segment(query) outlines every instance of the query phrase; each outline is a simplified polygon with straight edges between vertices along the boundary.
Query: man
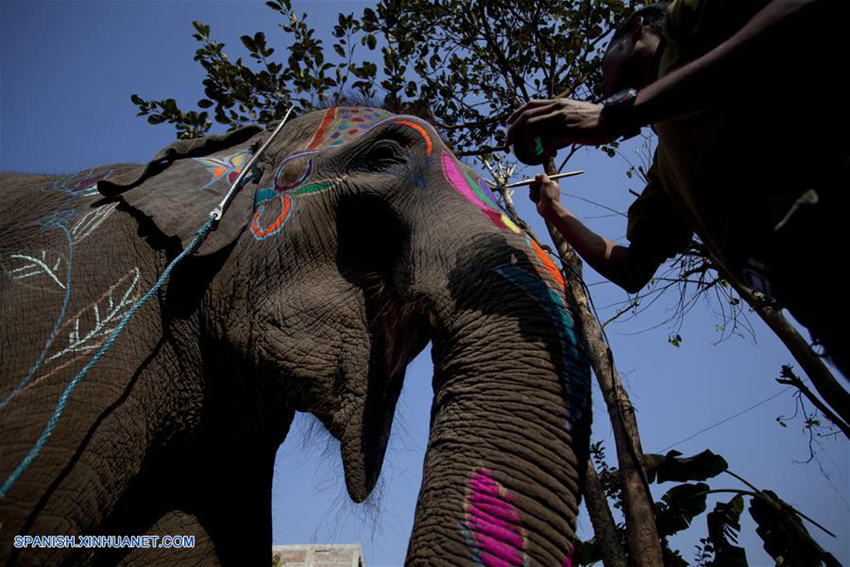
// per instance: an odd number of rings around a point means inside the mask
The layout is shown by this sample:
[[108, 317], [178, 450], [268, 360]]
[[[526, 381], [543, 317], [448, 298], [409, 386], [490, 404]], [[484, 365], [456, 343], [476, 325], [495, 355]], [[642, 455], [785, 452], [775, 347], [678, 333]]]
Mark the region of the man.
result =
[[843, 327], [850, 317], [844, 281], [847, 235], [844, 229], [850, 168], [850, 103], [842, 85], [849, 54], [843, 38], [849, 3], [844, 0], [673, 0], [638, 10], [615, 32], [603, 62], [603, 105], [565, 99], [529, 102], [510, 116], [507, 143], [523, 150], [516, 155], [544, 153], [553, 157], [558, 149], [573, 144], [597, 145], [636, 134], [641, 126], [652, 125], [660, 140], [645, 190], [629, 209], [626, 247], [593, 233], [558, 202], [558, 185], [542, 175], [530, 190], [539, 213], [552, 222], [593, 269], [630, 292], [636, 292], [648, 282], [662, 262], [684, 250], [695, 232], [719, 265], [732, 276], [780, 301], [814, 336], [847, 377], [850, 364]]

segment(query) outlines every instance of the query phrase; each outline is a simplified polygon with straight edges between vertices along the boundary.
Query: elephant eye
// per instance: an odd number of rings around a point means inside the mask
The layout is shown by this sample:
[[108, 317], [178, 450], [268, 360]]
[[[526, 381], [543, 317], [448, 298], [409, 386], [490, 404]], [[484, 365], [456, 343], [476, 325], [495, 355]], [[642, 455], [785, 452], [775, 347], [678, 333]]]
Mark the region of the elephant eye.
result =
[[393, 139], [388, 138], [384, 138], [376, 141], [368, 146], [364, 147], [362, 151], [353, 156], [348, 165], [349, 171], [364, 171], [364, 172], [385, 170], [395, 165], [402, 164], [407, 161], [407, 152], [404, 145]]

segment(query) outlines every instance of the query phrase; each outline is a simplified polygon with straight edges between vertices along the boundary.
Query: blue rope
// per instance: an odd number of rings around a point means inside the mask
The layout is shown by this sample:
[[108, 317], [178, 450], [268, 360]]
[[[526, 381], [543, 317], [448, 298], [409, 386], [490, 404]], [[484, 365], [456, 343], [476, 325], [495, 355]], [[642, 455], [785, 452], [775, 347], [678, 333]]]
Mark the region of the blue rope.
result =
[[197, 232], [190, 244], [168, 265], [159, 279], [149, 291], [127, 312], [109, 338], [88, 363], [65, 388], [58, 400], [51, 416], [41, 435], [29, 452], [5, 481], [0, 489], [0, 498], [4, 497], [41, 451], [54, 431], [67, 403], [68, 398], [79, 383], [97, 363], [113, 345], [118, 336], [124, 329], [132, 317], [158, 290], [165, 283], [174, 267], [183, 259], [194, 251], [204, 240], [215, 222], [215, 218], [210, 218]]
[[27, 374], [8, 396], [0, 402], [0, 410], [4, 408], [10, 400], [24, 389], [31, 380], [34, 374], [44, 361], [49, 350], [57, 335], [62, 322], [63, 322], [69, 301], [71, 290], [72, 261], [73, 253], [73, 241], [70, 233], [64, 225], [56, 223], [56, 227], [62, 229], [68, 242], [68, 255], [66, 261], [66, 269], [67, 267], [65, 290], [63, 302], [59, 316], [51, 332], [41, 353], [36, 361]]

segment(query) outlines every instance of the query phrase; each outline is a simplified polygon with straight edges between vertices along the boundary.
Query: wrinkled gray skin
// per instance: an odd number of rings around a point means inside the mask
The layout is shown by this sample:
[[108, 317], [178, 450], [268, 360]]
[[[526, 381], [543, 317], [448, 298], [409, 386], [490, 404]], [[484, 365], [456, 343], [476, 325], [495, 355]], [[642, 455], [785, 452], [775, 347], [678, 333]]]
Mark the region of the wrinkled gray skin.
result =
[[[275, 452], [286, 436], [296, 410], [313, 413], [339, 441], [348, 492], [356, 503], [366, 499], [378, 478], [406, 365], [432, 339], [435, 395], [423, 481], [407, 561], [411, 565], [474, 565], [496, 552], [510, 565], [562, 565], [573, 536], [589, 427], [589, 384], [581, 344], [571, 350], [556, 329], [557, 303], [500, 275], [499, 266], [525, 270], [533, 285], [554, 285], [524, 238], [494, 222], [449, 184], [441, 160], [447, 150], [432, 127], [418, 121], [433, 143], [431, 156], [421, 132], [389, 120], [342, 145], [315, 153], [310, 183], [335, 179], [332, 189], [294, 197], [291, 213], [278, 233], [258, 241], [251, 226], [256, 213], [268, 228], [276, 214], [255, 204], [255, 193], [268, 186], [283, 157], [306, 148], [323, 118], [320, 111], [291, 121], [261, 160], [256, 177], [244, 186], [217, 230], [173, 272], [169, 281], [138, 313], [105, 357], [72, 389], [51, 436], [0, 501], [0, 562], [11, 565], [266, 565], [271, 547], [271, 485]], [[168, 148], [147, 167], [118, 164], [70, 179], [20, 174], [0, 175], [0, 295], [2, 302], [0, 337], [0, 475], [7, 481], [43, 432], [61, 394], [105, 340], [106, 334], [189, 241], [229, 185], [226, 175], [211, 184], [212, 171], [191, 157], [226, 157], [258, 146], [269, 133], [248, 130]], [[13, 549], [15, 534], [191, 534], [197, 539], [194, 550], [134, 550]], [[295, 181], [304, 170], [304, 160], [284, 171], [284, 180]], [[87, 190], [93, 176], [112, 171], [96, 192]]]

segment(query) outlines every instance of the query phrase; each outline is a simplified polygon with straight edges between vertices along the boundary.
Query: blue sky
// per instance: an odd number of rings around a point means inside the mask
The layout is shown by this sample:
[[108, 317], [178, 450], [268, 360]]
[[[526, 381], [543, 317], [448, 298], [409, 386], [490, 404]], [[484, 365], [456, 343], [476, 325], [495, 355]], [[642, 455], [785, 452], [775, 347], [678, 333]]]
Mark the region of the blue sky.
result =
[[[187, 110], [202, 96], [203, 69], [192, 60], [196, 47], [191, 22], [197, 19], [211, 26], [213, 37], [227, 44], [225, 51], [233, 58], [246, 55], [238, 37], [263, 30], [274, 48], [286, 46], [276, 14], [261, 2], [68, 1], [16, 2], [1, 0], [0, 5], [0, 170], [66, 174], [113, 162], [145, 162], [175, 137], [170, 126], [149, 126], [129, 100], [134, 93], [147, 99], [173, 97]], [[681, 332], [662, 324], [675, 305], [673, 293], [633, 320], [606, 327], [617, 363], [637, 411], [645, 452], [657, 452], [784, 390], [774, 381], [782, 364], [794, 362], [777, 339], [751, 314], [756, 339], [734, 337], [719, 343], [717, 306], [700, 303], [687, 315]], [[409, 368], [377, 497], [365, 505], [353, 505], [346, 498], [337, 445], [306, 416], [300, 416], [276, 463], [273, 507], [275, 544], [322, 543], [362, 543], [369, 567], [402, 565], [422, 470], [432, 392], [430, 350], [426, 350]], [[807, 457], [807, 442], [797, 421], [782, 429], [775, 417], [794, 414], [794, 398], [789, 391], [674, 448], [688, 455], [710, 448], [726, 457], [731, 469], [760, 487], [770, 489], [839, 535], [833, 540], [809, 526], [810, 532], [843, 563], [850, 564], [850, 454], [847, 442], [836, 436], [823, 441], [818, 450], [820, 464], [794, 464]], [[627, 189], [641, 190], [640, 183], [625, 176], [626, 161], [589, 150], [578, 152], [568, 168], [588, 170], [586, 175], [562, 183], [562, 190], [624, 212], [633, 198]], [[370, 2], [295, 2], [326, 40], [339, 11], [359, 13]], [[595, 229], [613, 238], [623, 238], [626, 219], [568, 195], [563, 201]], [[613, 315], [626, 295], [588, 269], [585, 276], [604, 321]], [[605, 441], [610, 456], [614, 453], [611, 430], [599, 391], [594, 394], [594, 439]], [[741, 537], [752, 565], [772, 565], [746, 516]], [[696, 543], [705, 533], [704, 517], [672, 542], [690, 560]], [[524, 194], [515, 194], [520, 213], [541, 235], [546, 233]], [[731, 477], [714, 479], [713, 488], [740, 488]], [[590, 520], [582, 514], [579, 535], [591, 536]], [[683, 337], [679, 349], [667, 343], [671, 331]], [[635, 143], [624, 147], [625, 156], [634, 156]]]

